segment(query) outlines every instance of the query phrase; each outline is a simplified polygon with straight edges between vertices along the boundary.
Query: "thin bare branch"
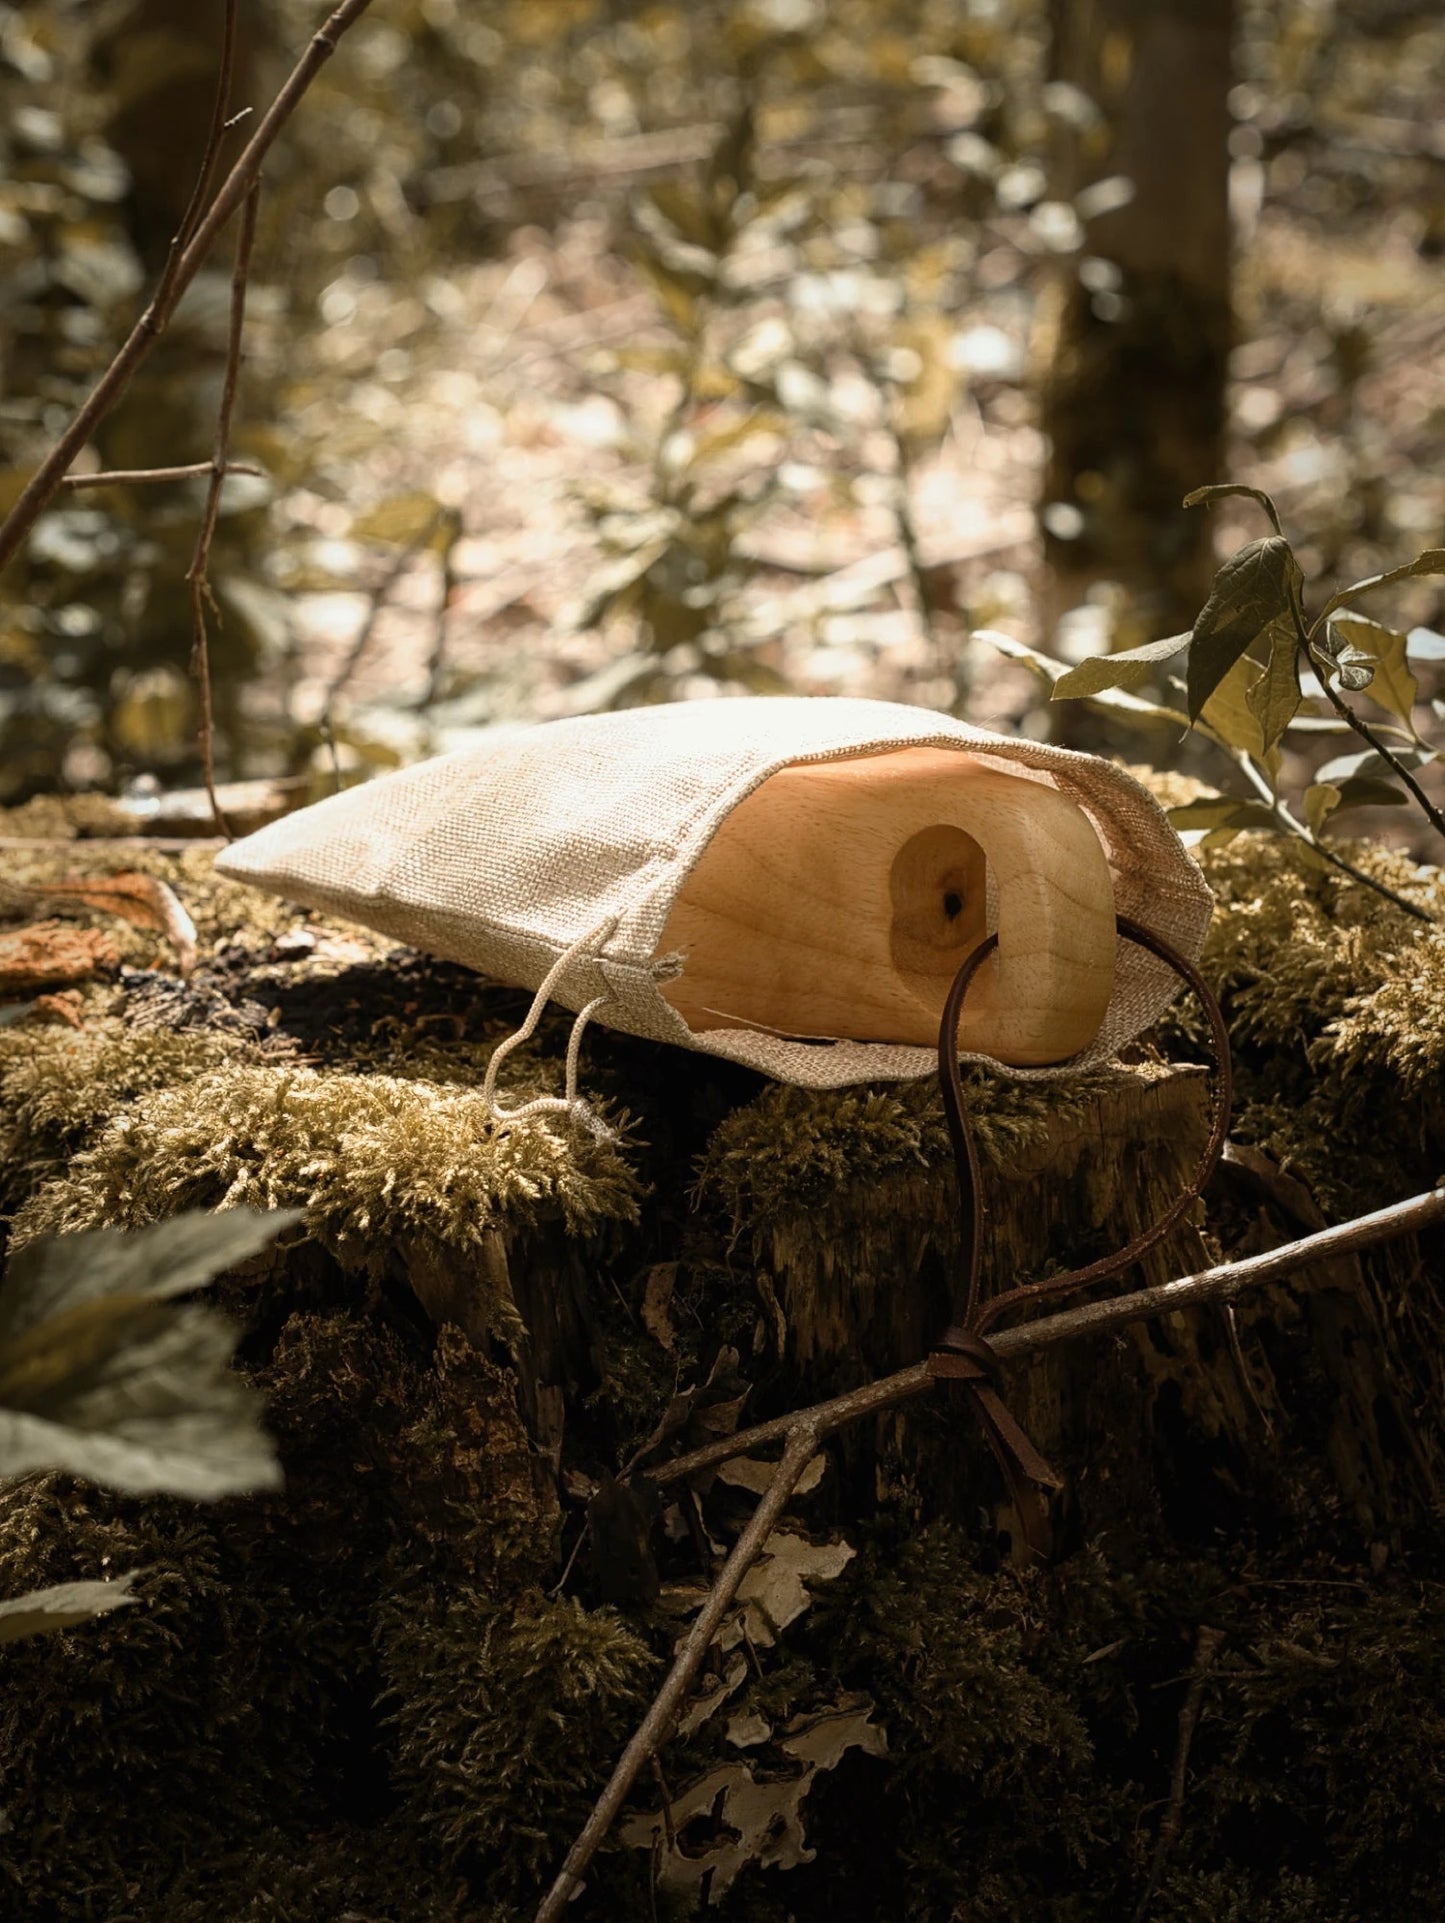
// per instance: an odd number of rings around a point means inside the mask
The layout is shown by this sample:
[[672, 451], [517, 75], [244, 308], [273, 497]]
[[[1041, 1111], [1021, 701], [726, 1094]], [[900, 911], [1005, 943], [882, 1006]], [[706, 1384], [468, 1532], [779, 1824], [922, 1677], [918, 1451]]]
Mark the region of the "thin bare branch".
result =
[[1436, 918], [1407, 898], [1352, 863], [1319, 837], [1295, 815], [1273, 790], [1250, 756], [1245, 751], [1228, 748], [1229, 753], [1274, 816], [1282, 831], [1304, 842], [1328, 863], [1350, 878], [1388, 900], [1413, 918], [1429, 925], [1436, 925]]
[[168, 306], [162, 314], [153, 298], [89, 396], [0, 525], [0, 569], [13, 557], [56, 492], [73, 461], [124, 393], [136, 371], [152, 349], [174, 307], [210, 253], [222, 229], [245, 199], [272, 145], [341, 37], [366, 11], [372, 0], [343, 0], [312, 39], [231, 170], [177, 260], [168, 291]]
[[[156, 485], [173, 483], [212, 475], [215, 471], [214, 462], [208, 461], [176, 466], [126, 470], [104, 470], [93, 473], [63, 476], [59, 486], [65, 490], [81, 490], [112, 486]], [[250, 463], [228, 463], [223, 472], [266, 478], [264, 470]]]
[[[714, 1636], [743, 1579], [760, 1554], [820, 1441], [839, 1427], [917, 1396], [936, 1386], [927, 1360], [823, 1403], [739, 1432], [646, 1471], [655, 1482], [667, 1484], [780, 1439], [786, 1445], [773, 1477], [723, 1567], [666, 1679], [625, 1751], [536, 1914], [535, 1923], [557, 1923], [582, 1888], [585, 1873], [624, 1804], [638, 1775], [668, 1738]], [[1445, 1186], [1269, 1251], [1124, 1296], [1066, 1310], [1004, 1331], [989, 1339], [999, 1358], [1031, 1354], [1086, 1334], [1099, 1333], [1205, 1302], [1228, 1301], [1244, 1289], [1445, 1220]], [[1187, 1740], [1175, 1776], [1187, 1765]]]
[[187, 576], [191, 594], [193, 630], [192, 671], [198, 683], [200, 706], [200, 742], [204, 781], [219, 833], [231, 837], [216, 791], [214, 767], [214, 736], [206, 604], [215, 605], [208, 578], [209, 561], [227, 468], [231, 425], [241, 368], [248, 277], [256, 232], [260, 180], [252, 184], [244, 205], [233, 271], [227, 352], [222, 394], [217, 416], [211, 477], [194, 554]]
[[237, 0], [225, 0], [221, 53], [206, 144], [193, 189], [170, 248], [152, 303], [158, 326], [164, 327], [181, 292], [178, 277], [184, 250], [203, 213], [211, 189], [228, 125], [228, 115], [234, 72], [237, 19]]

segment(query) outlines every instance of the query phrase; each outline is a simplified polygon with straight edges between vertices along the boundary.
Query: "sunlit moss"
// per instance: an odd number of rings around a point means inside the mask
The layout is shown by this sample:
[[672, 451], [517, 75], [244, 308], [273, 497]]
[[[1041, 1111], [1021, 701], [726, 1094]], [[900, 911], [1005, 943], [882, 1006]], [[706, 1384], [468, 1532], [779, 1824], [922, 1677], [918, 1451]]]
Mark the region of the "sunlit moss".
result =
[[[476, 1252], [488, 1232], [556, 1218], [575, 1232], [636, 1215], [638, 1180], [617, 1144], [549, 1116], [507, 1126], [494, 1121], [479, 1090], [297, 1066], [241, 1062], [214, 1067], [140, 1096], [17, 1213], [16, 1236], [66, 1232], [108, 1223], [133, 1226], [197, 1206], [303, 1207], [311, 1231], [357, 1266], [379, 1268], [389, 1251], [414, 1247]], [[501, 1318], [507, 1305], [494, 1301], [490, 1314]]]
[[[952, 1165], [943, 1105], [934, 1079], [913, 1082], [814, 1092], [771, 1083], [755, 1100], [730, 1114], [713, 1134], [699, 1168], [699, 1189], [723, 1201], [735, 1228], [763, 1229], [787, 1216], [891, 1178]], [[965, 1076], [965, 1095], [983, 1154], [998, 1166], [1047, 1141], [1053, 1128], [1078, 1121], [1091, 1112], [1111, 1078], [1096, 1074], [1060, 1082], [1032, 1083], [1013, 1081], [979, 1070]]]
[[[1327, 1207], [1367, 1206], [1398, 1193], [1401, 1180], [1422, 1179], [1445, 1129], [1445, 930], [1420, 923], [1372, 891], [1330, 869], [1295, 841], [1248, 833], [1201, 855], [1217, 903], [1204, 954], [1204, 971], [1221, 999], [1236, 1049], [1240, 1098], [1238, 1131], [1305, 1175]], [[1361, 846], [1348, 849], [1351, 860], [1433, 914], [1445, 919], [1445, 877], [1390, 851]], [[1171, 1013], [1165, 1032], [1200, 1038], [1198, 1011], [1183, 1001]]]

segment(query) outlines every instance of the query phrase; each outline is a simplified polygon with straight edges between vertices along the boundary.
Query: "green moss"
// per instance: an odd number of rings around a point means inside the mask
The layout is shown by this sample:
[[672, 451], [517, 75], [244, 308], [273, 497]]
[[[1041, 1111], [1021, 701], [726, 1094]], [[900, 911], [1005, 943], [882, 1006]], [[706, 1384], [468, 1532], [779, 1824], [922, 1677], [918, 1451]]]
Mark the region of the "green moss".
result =
[[[930, 1078], [915, 1082], [815, 1092], [772, 1083], [754, 1100], [730, 1114], [714, 1132], [698, 1168], [698, 1192], [722, 1201], [736, 1232], [762, 1230], [847, 1192], [953, 1164], [937, 1083]], [[1088, 1116], [1110, 1078], [1096, 1074], [1056, 1083], [1024, 1083], [975, 1070], [965, 1076], [965, 1094], [983, 1155], [1000, 1166], [1046, 1143], [1053, 1127]]]
[[[192, 1074], [179, 1084], [143, 1093], [17, 1213], [15, 1232], [20, 1239], [113, 1223], [131, 1227], [197, 1206], [305, 1207], [311, 1231], [357, 1266], [377, 1268], [388, 1249], [476, 1251], [489, 1230], [558, 1218], [574, 1233], [636, 1215], [637, 1179], [615, 1143], [542, 1117], [506, 1127], [491, 1119], [480, 1091], [407, 1080], [242, 1061]], [[492, 1303], [493, 1320], [501, 1318], [506, 1304]]]
[[116, 1020], [100, 1017], [78, 1031], [59, 1026], [0, 1029], [0, 1122], [10, 1183], [23, 1189], [86, 1143], [119, 1111], [141, 1096], [181, 1085], [225, 1063], [254, 1056], [254, 1051], [235, 1037], [195, 1031], [128, 1031]]
[[518, 1607], [499, 1608], [494, 1597], [469, 1588], [418, 1598], [403, 1591], [381, 1612], [378, 1643], [395, 1739], [402, 1822], [421, 1845], [455, 1868], [468, 1870], [485, 1891], [533, 1900], [559, 1865], [646, 1700], [656, 1660], [636, 1632], [611, 1610], [586, 1611], [571, 1599], [549, 1601], [534, 1595]]
[[1149, 1910], [1154, 1923], [1357, 1923], [1359, 1912], [1345, 1899], [1332, 1899], [1315, 1879], [1291, 1873], [1262, 1878], [1243, 1865], [1224, 1870], [1167, 1873]]
[[[1202, 965], [1224, 1008], [1237, 1055], [1239, 1137], [1259, 1144], [1308, 1182], [1325, 1208], [1349, 1214], [1403, 1192], [1401, 1183], [1433, 1181], [1445, 1122], [1445, 932], [1419, 923], [1376, 894], [1325, 866], [1297, 841], [1245, 833], [1223, 846], [1198, 851], [1217, 902]], [[1445, 876], [1388, 850], [1353, 845], [1348, 852], [1357, 865], [1445, 920]], [[1162, 1031], [1196, 1049], [1203, 1033], [1197, 1010], [1181, 1000]]]

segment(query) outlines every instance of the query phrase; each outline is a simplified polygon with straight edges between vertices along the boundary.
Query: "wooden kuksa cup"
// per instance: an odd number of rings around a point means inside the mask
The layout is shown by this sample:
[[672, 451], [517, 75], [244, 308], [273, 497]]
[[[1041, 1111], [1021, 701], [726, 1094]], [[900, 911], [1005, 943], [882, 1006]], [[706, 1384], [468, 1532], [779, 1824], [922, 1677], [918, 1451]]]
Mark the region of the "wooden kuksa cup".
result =
[[1084, 1049], [1097, 1035], [1113, 990], [1116, 935], [1112, 878], [1099, 837], [1082, 809], [1055, 788], [958, 750], [920, 746], [787, 767], [767, 778], [729, 813], [693, 868], [672, 908], [656, 953], [682, 955], [685, 968], [661, 990], [692, 1030], [755, 1026], [789, 1036], [935, 1045], [945, 996], [959, 965], [992, 928], [999, 943], [968, 994], [960, 1029], [960, 1048], [1019, 1066], [1057, 1064]]

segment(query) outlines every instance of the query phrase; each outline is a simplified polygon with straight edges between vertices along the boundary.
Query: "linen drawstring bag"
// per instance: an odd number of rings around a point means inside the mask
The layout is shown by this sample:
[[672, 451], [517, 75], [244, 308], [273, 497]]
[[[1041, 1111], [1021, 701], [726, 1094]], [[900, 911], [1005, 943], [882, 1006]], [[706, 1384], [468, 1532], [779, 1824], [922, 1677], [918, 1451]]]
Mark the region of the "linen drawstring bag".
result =
[[[376, 779], [281, 819], [223, 851], [219, 872], [539, 993], [527, 1033], [548, 996], [580, 1014], [569, 1057], [568, 1099], [547, 1106], [574, 1106], [580, 1024], [591, 1016], [618, 1030], [741, 1062], [784, 1082], [817, 1089], [936, 1073], [937, 1056], [929, 1047], [849, 1040], [820, 1044], [746, 1027], [692, 1030], [659, 991], [678, 961], [655, 952], [679, 890], [719, 826], [747, 794], [784, 767], [915, 747], [950, 748], [1053, 786], [1084, 809], [1106, 853], [1119, 914], [1143, 923], [1193, 959], [1199, 952], [1211, 913], [1211, 893], [1154, 799], [1125, 771], [1095, 756], [989, 732], [926, 709], [870, 700], [829, 697], [757, 697], [654, 706], [493, 730], [478, 744]], [[1135, 945], [1119, 941], [1112, 998], [1092, 1045], [1064, 1065], [1002, 1070], [1029, 1080], [1072, 1074], [1106, 1061], [1159, 1015], [1179, 986], [1169, 970]]]

